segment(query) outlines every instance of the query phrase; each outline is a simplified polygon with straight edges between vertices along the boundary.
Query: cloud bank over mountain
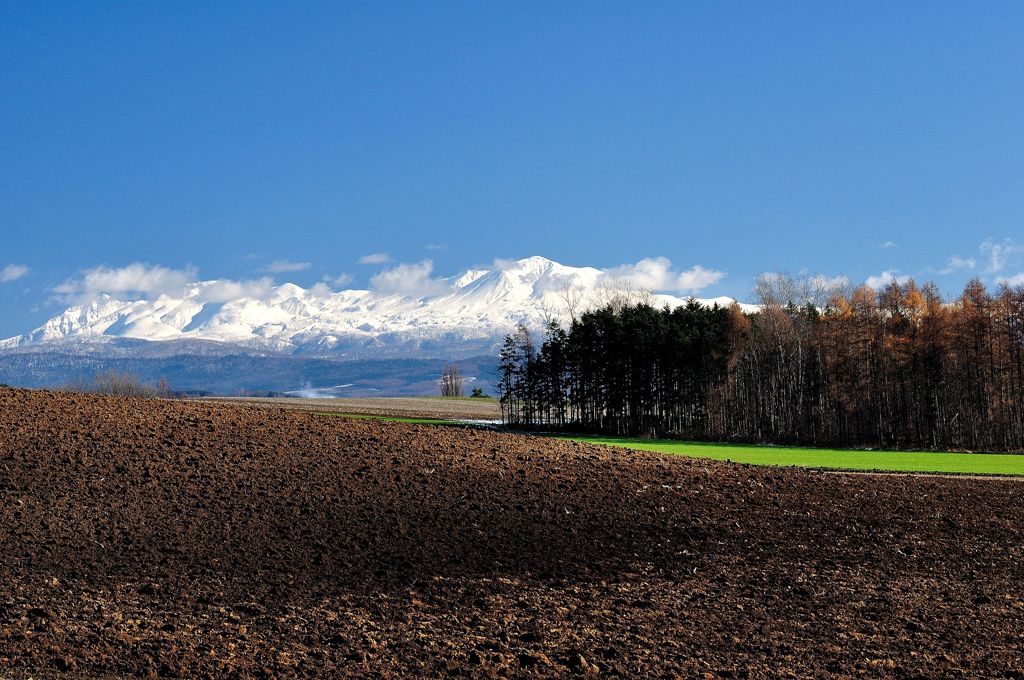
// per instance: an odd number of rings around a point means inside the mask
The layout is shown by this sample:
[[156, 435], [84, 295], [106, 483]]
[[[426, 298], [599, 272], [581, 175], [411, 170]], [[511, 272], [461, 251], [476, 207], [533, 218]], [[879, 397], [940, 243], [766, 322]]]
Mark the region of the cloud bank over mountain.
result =
[[[658, 304], [682, 305], [694, 294], [721, 280], [725, 273], [698, 266], [677, 270], [667, 258], [652, 258], [607, 269], [565, 266], [539, 256], [516, 260], [498, 260], [488, 267], [467, 270], [450, 277], [436, 277], [432, 260], [393, 265], [372, 276], [368, 290], [335, 290], [331, 284], [347, 282], [346, 278], [327, 280], [306, 289], [290, 283], [277, 285], [270, 277], [248, 280], [199, 280], [198, 271], [135, 263], [123, 268], [95, 267], [53, 288], [53, 295], [71, 305], [65, 311], [30, 332], [0, 342], [0, 347], [10, 349], [70, 339], [84, 341], [120, 338], [154, 341], [192, 340], [234, 344], [251, 349], [345, 357], [432, 356], [464, 356], [495, 351], [502, 337], [521, 322], [538, 329], [552, 316], [565, 318], [589, 305], [596, 305], [627, 291], [655, 291], [651, 300]], [[731, 298], [716, 298], [706, 303], [732, 304]]]

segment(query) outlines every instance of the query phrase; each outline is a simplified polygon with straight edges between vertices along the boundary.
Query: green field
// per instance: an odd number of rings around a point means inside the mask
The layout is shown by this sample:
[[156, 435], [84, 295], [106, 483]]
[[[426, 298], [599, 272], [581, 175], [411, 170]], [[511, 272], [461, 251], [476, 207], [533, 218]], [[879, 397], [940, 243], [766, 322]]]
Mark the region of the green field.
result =
[[1003, 475], [1024, 475], [1024, 455], [1005, 454], [872, 451], [743, 445], [593, 436], [559, 436], [559, 438], [647, 451], [751, 464], [873, 471], [928, 472]]

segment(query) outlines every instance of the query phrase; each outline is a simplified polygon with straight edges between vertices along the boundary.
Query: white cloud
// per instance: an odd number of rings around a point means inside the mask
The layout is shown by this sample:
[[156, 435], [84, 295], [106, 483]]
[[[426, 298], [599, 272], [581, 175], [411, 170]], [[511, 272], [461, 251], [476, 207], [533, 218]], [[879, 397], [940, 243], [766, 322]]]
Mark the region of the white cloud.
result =
[[312, 263], [306, 262], [293, 262], [286, 260], [276, 260], [259, 270], [268, 273], [282, 273], [304, 271], [310, 269]]
[[997, 280], [997, 284], [1006, 285], [1011, 287], [1024, 286], [1024, 272], [1022, 272], [1010, 277], [1002, 277]]
[[403, 295], [417, 298], [443, 294], [451, 291], [450, 285], [441, 279], [432, 278], [433, 262], [428, 259], [418, 263], [412, 264], [404, 263], [378, 273], [371, 278], [371, 286], [381, 292]]
[[489, 268], [493, 271], [504, 272], [519, 267], [520, 260], [512, 258], [495, 258], [492, 262]]
[[684, 271], [673, 270], [671, 260], [664, 257], [644, 258], [637, 262], [603, 270], [604, 276], [613, 280], [627, 282], [639, 288], [659, 292], [695, 293], [719, 281], [725, 276], [724, 272], [708, 269], [698, 265]]
[[274, 281], [269, 277], [263, 277], [259, 279], [244, 281], [222, 280], [211, 281], [202, 286], [199, 296], [202, 301], [215, 303], [228, 302], [244, 298], [260, 299], [266, 296], [274, 286]]
[[29, 267], [24, 265], [8, 264], [2, 269], [0, 269], [0, 283], [6, 283], [14, 281], [23, 277], [29, 272]]
[[112, 295], [152, 296], [181, 293], [187, 285], [195, 282], [197, 271], [191, 267], [179, 270], [158, 266], [152, 266], [142, 263], [133, 263], [125, 267], [113, 268], [103, 265], [84, 271], [81, 278], [66, 281], [53, 288], [53, 292], [64, 299], [75, 301], [89, 300], [102, 292]]
[[952, 256], [949, 260], [946, 267], [938, 271], [938, 273], [943, 275], [962, 270], [972, 270], [976, 268], [977, 264], [975, 258], [963, 258], [959, 256]]
[[887, 241], [881, 245], [881, 248], [886, 250], [893, 249], [898, 249], [898, 244], [893, 241]]
[[448, 246], [434, 243], [429, 243], [424, 246], [424, 248], [429, 251], [437, 251], [446, 250]]
[[876, 276], [869, 276], [864, 283], [875, 290], [880, 290], [891, 284], [894, 281], [901, 286], [906, 283], [912, 278], [908, 275], [902, 275], [889, 271], [885, 271]]
[[334, 288], [322, 281], [314, 284], [306, 290], [313, 296], [323, 298], [327, 298], [334, 294]]
[[999, 243], [991, 238], [984, 240], [980, 247], [980, 251], [988, 260], [988, 267], [986, 271], [989, 273], [997, 273], [1003, 270], [1008, 263], [1016, 260], [1018, 255], [1024, 253], [1024, 246], [1015, 245], [1011, 239], [1005, 239]]
[[324, 276], [322, 281], [334, 288], [339, 289], [351, 283], [353, 279], [353, 275], [346, 273], [342, 273], [336, 276]]
[[194, 285], [199, 285], [198, 299], [204, 302], [228, 302], [242, 298], [261, 298], [266, 296], [275, 284], [270, 276], [248, 281], [216, 280], [197, 284], [197, 270], [193, 267], [175, 269], [138, 263], [133, 263], [125, 267], [113, 268], [103, 265], [83, 271], [81, 277], [67, 280], [51, 290], [58, 298], [66, 302], [80, 304], [88, 302], [105, 293], [116, 297], [139, 298], [157, 298], [161, 296], [184, 296], [187, 288]]
[[390, 254], [386, 253], [373, 253], [361, 256], [358, 260], [358, 263], [363, 265], [382, 264], [386, 264], [392, 261]]

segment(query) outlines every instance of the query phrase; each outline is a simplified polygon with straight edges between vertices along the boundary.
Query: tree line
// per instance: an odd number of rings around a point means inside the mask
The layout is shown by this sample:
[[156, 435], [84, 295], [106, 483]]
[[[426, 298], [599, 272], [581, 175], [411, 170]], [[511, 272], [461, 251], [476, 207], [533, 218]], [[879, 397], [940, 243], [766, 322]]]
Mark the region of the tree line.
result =
[[515, 427], [557, 429], [621, 435], [824, 446], [1024, 451], [1024, 287], [1002, 286], [993, 294], [978, 280], [970, 281], [957, 299], [944, 302], [935, 284], [892, 283], [881, 290], [771, 274], [760, 278], [755, 291], [759, 309], [746, 314], [736, 305], [707, 307], [693, 301], [678, 308], [658, 308], [645, 301], [617, 300], [581, 314], [565, 328], [556, 320], [548, 323], [538, 344], [525, 326], [506, 338], [501, 353], [498, 382], [504, 422]]
[[91, 380], [79, 379], [65, 384], [62, 388], [69, 391], [116, 396], [169, 399], [178, 396], [165, 378], [161, 377], [156, 385], [145, 384], [136, 374], [121, 372], [111, 369], [101, 372], [97, 372]]

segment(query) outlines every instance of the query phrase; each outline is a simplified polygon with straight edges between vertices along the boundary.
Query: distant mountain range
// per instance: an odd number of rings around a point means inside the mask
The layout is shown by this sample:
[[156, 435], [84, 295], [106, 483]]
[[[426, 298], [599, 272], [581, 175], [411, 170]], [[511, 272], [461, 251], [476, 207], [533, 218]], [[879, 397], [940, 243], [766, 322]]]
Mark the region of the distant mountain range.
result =
[[[549, 317], [566, 318], [573, 307], [577, 313], [622, 292], [622, 287], [600, 270], [587, 267], [568, 267], [539, 256], [508, 262], [493, 270], [472, 270], [435, 282], [430, 291], [405, 295], [367, 290], [331, 291], [321, 286], [308, 289], [286, 283], [249, 296], [226, 298], [221, 281], [193, 282], [180, 295], [128, 300], [104, 294], [72, 306], [29, 333], [0, 341], [0, 382], [30, 385], [57, 384], [99, 367], [144, 364], [144, 378], [176, 366], [206, 366], [206, 383], [202, 370], [178, 371], [183, 387], [218, 391], [295, 389], [349, 384], [352, 376], [337, 367], [338, 362], [383, 366], [392, 361], [395, 371], [378, 370], [378, 379], [386, 382], [385, 373], [403, 383], [380, 388], [394, 393], [423, 389], [421, 364], [407, 375], [411, 360], [450, 360], [496, 356], [502, 338], [521, 322], [539, 331]], [[653, 294], [651, 302], [675, 306], [686, 303], [689, 298]], [[732, 305], [731, 297], [699, 300], [705, 304]], [[242, 358], [239, 376], [221, 368]], [[491, 377], [469, 375], [485, 384]], [[477, 368], [488, 361], [468, 362]], [[372, 380], [362, 387], [372, 391]]]

